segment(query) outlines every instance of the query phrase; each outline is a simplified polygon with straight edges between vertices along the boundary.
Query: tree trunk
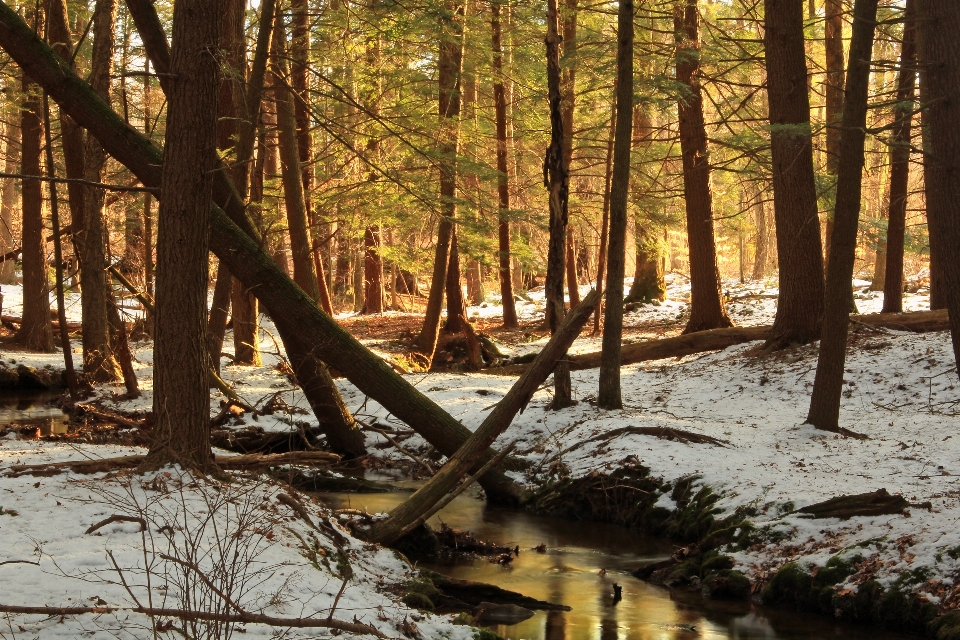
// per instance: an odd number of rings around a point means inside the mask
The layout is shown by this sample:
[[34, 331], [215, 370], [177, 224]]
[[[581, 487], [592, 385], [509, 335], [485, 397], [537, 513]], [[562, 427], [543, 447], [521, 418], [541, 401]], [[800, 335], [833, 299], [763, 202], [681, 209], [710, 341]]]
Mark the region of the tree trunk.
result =
[[[82, 320], [83, 370], [88, 378], [98, 382], [105, 382], [119, 379], [121, 371], [112, 351], [107, 306], [112, 303], [106, 270], [108, 237], [104, 222], [104, 193], [102, 189], [85, 186], [83, 190], [83, 226], [79, 235], [75, 233], [74, 237], [79, 239], [80, 275], [82, 290]], [[116, 0], [98, 0], [94, 9], [93, 26], [93, 43], [90, 78], [90, 85], [108, 102], [110, 98], [112, 61], [115, 47]], [[102, 182], [106, 155], [98, 140], [93, 135], [87, 135], [84, 144], [84, 179], [91, 182]]]
[[[573, 142], [576, 78], [577, 54], [577, 8], [578, 0], [565, 0], [562, 18], [562, 44], [561, 53], [562, 87], [563, 153], [563, 160], [568, 174], [567, 179], [569, 184], [573, 150]], [[574, 246], [573, 227], [568, 224], [566, 228], [565, 251], [565, 268], [567, 284], [567, 293], [570, 309], [580, 303]]]
[[454, 225], [451, 243], [449, 262], [447, 270], [446, 288], [447, 308], [447, 320], [443, 330], [447, 333], [455, 334], [463, 332], [463, 323], [461, 319], [466, 313], [461, 281], [461, 275], [457, 231]]
[[[14, 211], [18, 209], [18, 202], [15, 178], [4, 178], [2, 182], [2, 194], [0, 194], [0, 251], [4, 254], [14, 249], [13, 227]], [[5, 159], [4, 172], [10, 174], [16, 174], [18, 170], [17, 160], [20, 156], [20, 132], [19, 125], [15, 120], [15, 114], [8, 112], [5, 130]], [[0, 285], [16, 284], [15, 260], [5, 260], [0, 265]]]
[[[825, 14], [825, 67], [826, 73], [824, 78], [826, 133], [826, 169], [829, 176], [837, 177], [840, 159], [840, 146], [841, 134], [840, 125], [844, 102], [843, 4], [843, 0], [824, 0]], [[828, 211], [825, 229], [824, 258], [824, 269], [828, 265], [830, 256], [834, 222], [832, 215]]]
[[[616, 122], [616, 101], [615, 99], [611, 111], [610, 128], [609, 132], [605, 168], [605, 181], [602, 204], [601, 227], [598, 253], [596, 289], [603, 294], [607, 250], [610, 202], [610, 194], [612, 178], [613, 156], [615, 140]], [[604, 306], [603, 296], [594, 314], [594, 322], [593, 335], [597, 334], [600, 330], [601, 324], [601, 312]]]
[[206, 333], [206, 346], [211, 365], [219, 376], [221, 370], [220, 365], [224, 339], [233, 293], [233, 278], [224, 264], [219, 263], [217, 268], [215, 285], [208, 318]]
[[860, 207], [868, 91], [878, 0], [855, 0], [853, 30], [850, 47], [849, 66], [846, 77], [846, 93], [843, 108], [841, 150], [830, 260], [828, 265], [825, 289], [822, 334], [817, 369], [807, 422], [820, 429], [836, 432], [840, 430], [838, 422], [844, 371], [845, 353]]
[[[952, 252], [960, 245], [960, 176], [957, 169], [960, 165], [960, 138], [956, 126], [960, 118], [960, 105], [955, 96], [960, 83], [960, 41], [956, 38], [960, 30], [960, 4], [919, 0], [917, 10], [919, 33], [919, 56], [921, 75], [925, 78], [921, 85], [921, 103], [927, 105], [923, 120], [924, 127], [929, 127], [930, 148], [925, 147], [924, 164], [926, 179], [928, 209], [931, 243]], [[940, 263], [945, 286], [943, 291], [950, 322], [955, 361], [960, 364], [960, 263], [953, 257]]]
[[679, 102], [679, 127], [682, 157], [691, 282], [690, 318], [683, 332], [688, 333], [709, 329], [733, 326], [723, 306], [720, 279], [717, 263], [714, 231], [710, 169], [700, 81], [700, 65], [699, 18], [697, 0], [684, 0], [674, 5], [674, 27], [677, 43], [676, 73], [678, 82], [684, 87]]
[[[323, 313], [281, 270], [263, 248], [261, 238], [247, 217], [242, 202], [231, 194], [229, 175], [221, 170], [200, 175], [211, 175], [217, 184], [213, 193], [226, 210], [213, 206], [211, 220], [211, 249], [237, 277], [256, 290], [259, 298], [276, 322], [281, 339], [291, 348], [308, 349], [323, 361], [336, 362], [339, 370], [364, 393], [369, 395], [401, 420], [411, 425], [443, 455], [452, 455], [469, 437], [470, 431], [419, 391]], [[128, 126], [70, 70], [60, 65], [49, 50], [5, 3], [0, 2], [0, 44], [30, 76], [39, 81], [71, 116], [98, 136], [107, 151], [128, 168], [147, 186], [161, 186], [162, 153], [142, 135]], [[480, 481], [490, 500], [516, 504], [524, 498], [524, 490], [495, 468]], [[480, 463], [490, 459], [497, 453], [491, 450]]]
[[894, 112], [894, 128], [891, 133], [890, 154], [891, 165], [890, 170], [889, 203], [886, 248], [886, 265], [883, 283], [883, 312], [902, 312], [903, 286], [904, 239], [908, 191], [911, 137], [916, 81], [915, 48], [914, 0], [907, 0], [904, 17], [905, 21], [901, 50], [896, 105]]
[[[751, 190], [753, 198], [750, 205], [755, 214], [756, 228], [754, 261], [752, 279], [759, 280], [765, 277], [769, 260], [768, 245], [767, 240], [769, 233], [766, 222], [766, 209], [762, 194], [756, 186]], [[769, 66], [769, 56], [767, 56], [768, 64]], [[818, 232], [818, 244], [819, 242], [819, 231]], [[768, 93], [769, 91], [769, 80], [768, 82]], [[819, 220], [817, 225], [819, 229]]]
[[[274, 53], [272, 62], [275, 79], [273, 84], [276, 100], [280, 160], [295, 282], [316, 301], [321, 302], [318, 276], [312, 254], [312, 248], [308, 226], [307, 212], [299, 160], [295, 111], [294, 107], [295, 97], [285, 83], [287, 75], [285, 32], [282, 17], [276, 19], [273, 41]], [[333, 314], [328, 302], [323, 308], [329, 314]]]
[[362, 312], [366, 314], [382, 314], [384, 309], [383, 272], [383, 262], [380, 256], [381, 244], [381, 231], [379, 225], [366, 226], [364, 234], [364, 303]]
[[209, 359], [204, 343], [207, 319], [208, 249], [212, 188], [219, 163], [216, 150], [219, 74], [219, 61], [209, 52], [218, 50], [222, 2], [207, 0], [178, 0], [174, 9], [170, 72], [174, 75], [167, 80], [168, 111], [162, 171], [157, 258], [156, 332], [154, 366], [154, 412], [156, 419], [151, 446], [145, 464], [154, 467], [175, 463], [205, 471], [214, 465], [210, 446]]
[[[625, 300], [649, 302], [654, 300], [665, 301], [666, 287], [664, 277], [661, 244], [652, 227], [651, 221], [642, 219], [643, 214], [639, 211], [635, 217], [635, 250], [636, 258], [634, 279], [628, 295]], [[634, 107], [633, 120], [632, 146], [648, 152], [653, 140], [653, 127], [647, 105], [638, 105]], [[637, 191], [635, 184], [631, 189]]]
[[461, 78], [464, 44], [463, 16], [465, 7], [457, 0], [444, 0], [441, 17], [438, 68], [440, 132], [439, 136], [440, 176], [440, 200], [441, 216], [438, 227], [434, 264], [429, 297], [425, 311], [424, 322], [416, 342], [417, 349], [431, 361], [438, 341], [450, 247], [456, 210], [456, 160], [459, 144], [459, 119], [461, 107]]
[[607, 304], [604, 313], [604, 325], [597, 405], [605, 409], [619, 409], [623, 408], [620, 379], [626, 232], [627, 226], [627, 199], [629, 189], [633, 115], [633, 48], [634, 40], [633, 17], [633, 0], [620, 0], [618, 9], [617, 54], [617, 115], [610, 203], [609, 268], [606, 293]]
[[779, 284], [778, 306], [772, 335], [766, 346], [779, 349], [794, 343], [804, 344], [819, 338], [824, 296], [823, 263], [811, 139], [809, 99], [806, 81], [807, 74], [804, 41], [803, 6], [798, 0], [765, 0], [766, 23], [764, 40], [767, 70], [769, 116], [771, 128], [771, 154], [773, 173], [774, 211], [778, 250]]
[[[364, 302], [362, 314], [382, 314], [384, 310], [383, 261], [381, 256], [382, 230], [379, 223], [371, 221], [364, 230]], [[379, 124], [381, 95], [383, 91], [380, 53], [381, 45], [379, 31], [367, 40], [367, 65], [373, 77], [371, 96], [368, 101], [370, 114], [373, 120], [371, 133], [366, 145], [367, 157], [374, 162], [380, 162], [380, 128]], [[379, 188], [377, 172], [371, 170], [368, 180], [376, 192]], [[378, 191], [375, 197], [380, 205], [380, 195]], [[377, 8], [375, 3], [370, 10], [375, 12]]]
[[[22, 208], [21, 234], [23, 285], [23, 310], [21, 326], [15, 338], [28, 349], [47, 352], [54, 351], [46, 266], [45, 236], [42, 210], [42, 193], [40, 181], [23, 179], [21, 188]], [[22, 79], [21, 142], [21, 174], [39, 176], [41, 172], [40, 156], [41, 152], [42, 124], [39, 99], [31, 81], [25, 72]], [[44, 14], [40, 8], [27, 8], [26, 15], [33, 23], [33, 32], [42, 33], [44, 28]]]
[[507, 131], [507, 108], [504, 81], [501, 12], [501, 0], [491, 0], [491, 16], [494, 82], [493, 86], [497, 141], [496, 154], [498, 177], [498, 198], [499, 202], [498, 227], [498, 273], [503, 312], [503, 328], [515, 328], [519, 326], [512, 286], [510, 257], [510, 200]]
[[[547, 25], [546, 48], [549, 103], [549, 114], [551, 125], [551, 141], [544, 160], [544, 185], [548, 189], [549, 219], [549, 242], [545, 290], [546, 306], [546, 317], [553, 335], [559, 327], [565, 313], [563, 289], [569, 179], [568, 166], [564, 160], [564, 131], [561, 86], [559, 17], [556, 0], [549, 0], [546, 19]], [[552, 408], [556, 410], [573, 405], [569, 367], [564, 358], [559, 360], [554, 375], [554, 397]]]

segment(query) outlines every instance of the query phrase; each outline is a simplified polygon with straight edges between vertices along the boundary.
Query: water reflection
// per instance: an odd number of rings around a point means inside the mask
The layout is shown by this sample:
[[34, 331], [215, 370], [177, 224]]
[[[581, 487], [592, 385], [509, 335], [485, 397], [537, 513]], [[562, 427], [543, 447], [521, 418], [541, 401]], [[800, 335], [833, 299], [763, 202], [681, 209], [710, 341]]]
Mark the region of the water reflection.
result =
[[[430, 521], [435, 527], [441, 521], [454, 528], [470, 530], [476, 537], [513, 547], [518, 544], [522, 553], [506, 568], [483, 559], [457, 565], [420, 563], [424, 567], [458, 578], [488, 582], [540, 599], [572, 606], [572, 611], [537, 612], [536, 616], [515, 625], [494, 625], [490, 627], [508, 640], [635, 640], [752, 639], [807, 640], [842, 637], [846, 640], [904, 640], [910, 636], [838, 623], [828, 618], [773, 611], [748, 603], [721, 603], [705, 601], [695, 593], [673, 593], [633, 578], [629, 572], [644, 562], [664, 558], [674, 549], [670, 543], [642, 536], [617, 526], [540, 517], [520, 511], [486, 507], [480, 500], [461, 495]], [[374, 512], [387, 511], [410, 495], [402, 493], [381, 494], [323, 494], [319, 496], [334, 508], [352, 507]], [[622, 585], [622, 601], [614, 603], [613, 584]], [[543, 542], [547, 552], [538, 554], [532, 549]]]
[[55, 394], [45, 393], [28, 394], [20, 392], [14, 393], [0, 392], [0, 427], [12, 425], [17, 427], [21, 438], [29, 439], [66, 433], [68, 429], [67, 424], [67, 417], [58, 407], [51, 405], [59, 397]]

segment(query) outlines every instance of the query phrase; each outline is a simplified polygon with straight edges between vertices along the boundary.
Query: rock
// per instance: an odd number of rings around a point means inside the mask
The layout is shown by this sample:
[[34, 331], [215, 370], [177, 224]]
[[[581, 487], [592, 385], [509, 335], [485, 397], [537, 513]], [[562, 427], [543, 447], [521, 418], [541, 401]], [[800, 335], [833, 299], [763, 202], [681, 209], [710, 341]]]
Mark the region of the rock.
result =
[[481, 602], [478, 606], [476, 616], [478, 621], [489, 623], [512, 625], [528, 619], [534, 615], [534, 611], [514, 604], [499, 604], [487, 602]]
[[16, 389], [19, 385], [19, 374], [14, 370], [1, 365], [0, 366], [0, 389]]
[[60, 387], [60, 376], [58, 372], [54, 372], [44, 369], [38, 369], [24, 365], [18, 365], [17, 370], [17, 374], [19, 378], [19, 388], [24, 389], [56, 389]]
[[743, 600], [749, 598], [751, 589], [750, 583], [744, 574], [739, 571], [730, 569], [725, 569], [709, 574], [703, 579], [701, 593], [705, 598], [717, 600]]

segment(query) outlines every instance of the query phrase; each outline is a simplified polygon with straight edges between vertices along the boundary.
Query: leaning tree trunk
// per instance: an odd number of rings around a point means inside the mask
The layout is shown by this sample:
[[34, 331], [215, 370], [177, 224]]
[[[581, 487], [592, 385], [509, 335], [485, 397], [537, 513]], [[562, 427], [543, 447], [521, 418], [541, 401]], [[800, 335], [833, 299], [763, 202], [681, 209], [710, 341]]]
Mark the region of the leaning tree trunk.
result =
[[[113, 304], [106, 271], [108, 235], [104, 223], [104, 193], [102, 189], [85, 186], [83, 190], [83, 226], [79, 236], [75, 233], [74, 238], [79, 238], [80, 277], [81, 283], [83, 370], [87, 377], [99, 383], [119, 379], [121, 371], [112, 351], [107, 305]], [[106, 101], [110, 100], [112, 62], [115, 46], [116, 0], [98, 0], [93, 16], [93, 45], [90, 76], [90, 84]], [[98, 140], [93, 135], [87, 135], [84, 146], [84, 180], [101, 183], [106, 162], [106, 155]]]
[[172, 47], [167, 85], [168, 113], [165, 137], [157, 250], [156, 330], [154, 366], [154, 435], [145, 464], [153, 467], [176, 463], [206, 471], [214, 465], [210, 444], [209, 361], [204, 342], [207, 318], [208, 248], [214, 175], [219, 167], [216, 145], [219, 74], [219, 61], [209, 53], [219, 49], [221, 3], [207, 0], [178, 0], [174, 7]]
[[869, 80], [878, 0], [856, 0], [848, 69], [846, 77], [846, 93], [843, 108], [841, 150], [831, 249], [825, 288], [822, 333], [817, 369], [807, 422], [820, 429], [836, 432], [840, 430], [839, 416], [844, 370], [846, 343], [861, 198], [861, 190]]
[[[824, 0], [825, 18], [824, 46], [825, 50], [825, 72], [824, 80], [826, 135], [826, 168], [828, 176], [837, 177], [840, 159], [841, 121], [844, 99], [843, 0]], [[824, 260], [825, 266], [829, 263], [834, 222], [832, 215], [828, 212], [825, 228]]]
[[633, 86], [633, 0], [620, 0], [618, 12], [617, 93], [617, 116], [610, 201], [609, 262], [606, 295], [607, 303], [604, 313], [604, 325], [597, 405], [605, 409], [622, 409], [620, 376], [626, 232], [627, 226], [627, 201], [630, 177], [630, 158], [632, 142]]
[[883, 312], [902, 312], [904, 244], [911, 146], [912, 116], [914, 105], [916, 77], [915, 58], [915, 48], [914, 0], [907, 0], [904, 17], [905, 21], [901, 49], [896, 105], [894, 112], [894, 127], [891, 134], [890, 151], [891, 166], [890, 173], [888, 222], [886, 246], [886, 264], [883, 288]]
[[803, 7], [797, 0], [765, 0], [765, 31], [764, 40], [767, 70], [775, 223], [778, 250], [779, 286], [778, 306], [772, 335], [766, 345], [771, 348], [781, 348], [794, 343], [804, 344], [819, 338], [823, 301], [823, 263], [813, 160], [804, 40]]
[[510, 257], [510, 203], [507, 131], [507, 109], [504, 84], [501, 9], [502, 0], [491, 0], [491, 15], [494, 81], [493, 87], [497, 142], [496, 155], [498, 178], [498, 197], [499, 203], [498, 226], [498, 257], [500, 292], [503, 310], [503, 328], [515, 328], [519, 326], [512, 286]]
[[[559, 17], [556, 0], [548, 0], [546, 45], [549, 104], [549, 114], [551, 125], [551, 141], [544, 160], [544, 182], [549, 194], [549, 239], [546, 282], [545, 286], [546, 314], [552, 334], [556, 333], [565, 315], [563, 284], [564, 280], [565, 244], [569, 182], [568, 166], [564, 161], [563, 141], [564, 133], [561, 86]], [[554, 373], [554, 397], [552, 408], [561, 409], [573, 405], [569, 366], [565, 359], [560, 359]]]
[[[21, 189], [22, 207], [21, 234], [23, 285], [23, 309], [21, 326], [15, 338], [28, 349], [48, 352], [53, 351], [53, 339], [50, 312], [49, 292], [46, 271], [45, 231], [42, 213], [42, 193], [40, 181], [23, 179]], [[25, 72], [21, 84], [23, 99], [21, 114], [21, 175], [41, 176], [40, 157], [41, 153], [42, 121], [40, 113], [40, 103], [35, 87]], [[44, 27], [44, 14], [40, 8], [27, 9], [28, 18], [32, 19], [35, 32], [42, 32]]]
[[[924, 166], [926, 174], [927, 200], [935, 206], [928, 208], [931, 242], [936, 242], [937, 247], [955, 251], [960, 245], [960, 134], [956, 128], [960, 118], [960, 102], [956, 97], [960, 81], [960, 40], [956, 37], [960, 30], [960, 3], [919, 0], [917, 8], [919, 31], [919, 58], [924, 81], [921, 85], [921, 102], [927, 106], [924, 116], [924, 126], [929, 128], [930, 148], [925, 147]], [[941, 262], [946, 305], [950, 322], [955, 361], [960, 364], [960, 263], [953, 254], [951, 258]]]
[[723, 306], [714, 232], [710, 168], [700, 80], [700, 65], [699, 18], [697, 0], [685, 0], [674, 6], [674, 27], [677, 43], [676, 72], [682, 91], [679, 101], [679, 128], [682, 158], [691, 283], [690, 318], [683, 333], [733, 326]]
[[[563, 159], [568, 175], [568, 184], [572, 165], [577, 55], [577, 8], [578, 0], [565, 0], [562, 18], [562, 36], [561, 67], [563, 73], [562, 100], [563, 140]], [[575, 257], [573, 229], [572, 225], [567, 224], [565, 246], [565, 272], [567, 283], [567, 292], [570, 308], [575, 307], [580, 301]]]
[[461, 76], [464, 46], [463, 14], [464, 6], [457, 0], [444, 0], [441, 18], [438, 66], [439, 102], [440, 209], [441, 215], [438, 228], [433, 270], [429, 296], [425, 312], [424, 322], [416, 341], [418, 350], [432, 361], [439, 337], [441, 312], [446, 284], [450, 245], [456, 211], [456, 159], [459, 143], [459, 119], [461, 107]]
[[[224, 168], [213, 172], [215, 201], [225, 207], [213, 206], [211, 220], [211, 249], [235, 275], [256, 291], [259, 298], [276, 322], [279, 334], [289, 352], [308, 350], [322, 360], [336, 362], [339, 370], [354, 384], [399, 419], [412, 426], [443, 455], [451, 456], [470, 437], [470, 431], [399, 375], [379, 357], [366, 348], [319, 309], [273, 260], [263, 247], [262, 239], [251, 222]], [[96, 135], [109, 153], [133, 172], [145, 186], [157, 188], [161, 185], [162, 153], [148, 139], [128, 125], [61, 61], [4, 2], [0, 1], [0, 46], [78, 122]], [[516, 503], [524, 499], [524, 489], [495, 467], [480, 482], [490, 500], [506, 503]], [[496, 451], [488, 451], [477, 467], [496, 456]]]

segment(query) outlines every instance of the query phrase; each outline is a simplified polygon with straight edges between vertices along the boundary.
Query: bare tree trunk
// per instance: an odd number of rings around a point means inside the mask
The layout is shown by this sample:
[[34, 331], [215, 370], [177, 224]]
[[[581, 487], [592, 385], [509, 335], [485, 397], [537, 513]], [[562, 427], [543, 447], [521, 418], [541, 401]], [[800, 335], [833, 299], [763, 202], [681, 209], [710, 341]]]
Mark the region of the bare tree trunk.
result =
[[[607, 149], [605, 171], [605, 183], [603, 195], [601, 230], [599, 240], [596, 288], [602, 294], [604, 290], [603, 284], [605, 275], [608, 235], [610, 200], [610, 194], [612, 178], [613, 155], [615, 141], [616, 119], [616, 106], [615, 101], [611, 111], [611, 118]], [[593, 334], [599, 333], [601, 325], [601, 313], [604, 305], [602, 296], [594, 315], [594, 323]]]
[[384, 309], [383, 280], [383, 262], [380, 256], [381, 244], [381, 231], [379, 225], [370, 225], [365, 228], [364, 237], [364, 303], [362, 312], [368, 314], [382, 314]]
[[[312, 257], [312, 248], [308, 226], [307, 213], [298, 154], [296, 120], [294, 105], [295, 97], [286, 85], [285, 80], [288, 74], [286, 70], [285, 35], [282, 18], [277, 18], [275, 25], [273, 41], [274, 53], [273, 59], [274, 87], [277, 108], [279, 149], [295, 282], [312, 298], [322, 303], [315, 263]], [[333, 314], [328, 301], [323, 308], [329, 314]]]
[[417, 340], [417, 349], [432, 361], [438, 340], [451, 241], [456, 210], [456, 160], [459, 144], [459, 119], [461, 107], [461, 77], [464, 43], [463, 16], [465, 7], [457, 0], [444, 0], [440, 28], [440, 40], [438, 66], [440, 135], [440, 200], [441, 216], [438, 226], [434, 265], [429, 296], [422, 328]]
[[[918, 0], [917, 5], [917, 22], [919, 29], [919, 60], [921, 64], [921, 103], [928, 105], [924, 115], [923, 126], [929, 128], [930, 147], [925, 146], [924, 163], [926, 179], [928, 210], [931, 244], [952, 251], [960, 245], [960, 179], [956, 171], [960, 163], [960, 139], [956, 127], [960, 117], [960, 106], [955, 97], [960, 81], [960, 44], [956, 36], [960, 31], [960, 4]], [[960, 265], [955, 256], [941, 262], [942, 275], [945, 286], [943, 290], [950, 323], [955, 361], [960, 364]]]
[[[549, 241], [545, 293], [547, 318], [552, 334], [556, 333], [565, 315], [563, 286], [569, 181], [568, 165], [564, 161], [564, 131], [561, 86], [559, 18], [557, 0], [548, 0], [546, 21], [547, 25], [546, 48], [549, 103], [549, 114], [551, 125], [551, 141], [544, 160], [544, 182], [549, 194]], [[554, 373], [554, 399], [551, 407], [557, 410], [573, 405], [569, 366], [565, 359], [560, 359]]]
[[[0, 253], [5, 254], [14, 249], [14, 211], [18, 209], [18, 202], [15, 178], [4, 178], [2, 184], [2, 195], [0, 195]], [[20, 156], [20, 132], [19, 125], [15, 120], [15, 114], [8, 112], [5, 130], [5, 159], [4, 172], [10, 174], [17, 174], [18, 166], [17, 160]], [[6, 260], [0, 264], [0, 284], [16, 284], [15, 260]]]
[[[844, 100], [843, 6], [843, 0], [824, 0], [825, 16], [825, 54], [826, 72], [824, 81], [826, 130], [826, 166], [828, 175], [837, 176], [839, 167], [841, 131], [839, 127], [842, 115]], [[824, 259], [824, 269], [829, 264], [834, 222], [832, 215], [828, 212], [825, 228]]]
[[447, 333], [455, 334], [464, 331], [462, 318], [466, 314], [462, 288], [457, 231], [454, 226], [450, 246], [450, 256], [447, 271], [446, 288], [447, 310], [447, 319], [443, 329]]
[[218, 262], [215, 285], [207, 323], [206, 336], [206, 345], [211, 365], [219, 376], [221, 370], [221, 358], [225, 333], [231, 304], [234, 280], [224, 264]]
[[[626, 301], [640, 301], [665, 300], [666, 286], [664, 278], [661, 244], [650, 222], [642, 220], [643, 212], [637, 212], [635, 219], [635, 249], [636, 259], [634, 279]], [[653, 140], [653, 126], [647, 105], [638, 105], [634, 107], [633, 122], [632, 146], [648, 152]]]
[[[121, 371], [112, 351], [108, 315], [108, 305], [112, 304], [108, 278], [106, 273], [108, 236], [104, 223], [104, 191], [97, 188], [83, 187], [83, 227], [79, 236], [80, 254], [80, 272], [82, 291], [82, 321], [83, 369], [87, 377], [98, 382], [120, 379]], [[90, 84], [106, 101], [110, 100], [112, 63], [115, 46], [116, 0], [98, 0], [94, 9], [93, 26], [93, 47], [91, 63]], [[98, 140], [93, 135], [87, 135], [84, 146], [84, 180], [101, 183], [106, 160], [106, 155]]]
[[497, 142], [496, 153], [498, 177], [498, 197], [499, 201], [498, 228], [498, 258], [500, 291], [503, 309], [503, 328], [515, 328], [519, 326], [516, 310], [511, 277], [510, 234], [510, 200], [507, 131], [507, 107], [504, 80], [501, 12], [501, 4], [503, 0], [491, 0], [491, 15], [494, 81], [493, 87]]
[[[364, 229], [364, 302], [362, 313], [369, 314], [382, 314], [384, 309], [383, 272], [383, 261], [381, 256], [382, 232], [380, 223], [373, 222]], [[382, 88], [381, 51], [380, 33], [378, 32], [367, 39], [367, 65], [374, 79], [371, 98], [368, 102], [370, 113], [373, 119], [371, 134], [366, 145], [367, 157], [378, 163], [380, 155], [380, 124], [377, 120], [380, 116]], [[371, 170], [368, 180], [376, 189], [379, 175]], [[374, 13], [377, 9], [376, 2], [369, 10]], [[378, 203], [380, 199], [378, 192], [377, 197]]]
[[144, 465], [159, 466], [175, 462], [205, 471], [214, 465], [210, 447], [209, 360], [204, 341], [207, 320], [208, 250], [212, 188], [218, 163], [216, 150], [219, 74], [219, 61], [209, 53], [219, 49], [220, 20], [223, 13], [222, 0], [178, 0], [174, 9], [170, 72], [175, 75], [167, 80], [168, 111], [162, 172], [157, 259], [156, 333], [154, 367], [154, 412], [156, 419], [151, 446]]
[[[42, 209], [42, 194], [40, 181], [23, 179], [22, 184], [22, 214], [21, 235], [23, 282], [23, 310], [21, 326], [15, 338], [28, 349], [47, 352], [53, 351], [53, 342], [48, 285], [46, 271], [46, 258]], [[24, 97], [21, 110], [21, 162], [20, 173], [24, 175], [41, 175], [40, 155], [41, 151], [42, 125], [39, 100], [34, 87], [28, 76], [23, 74], [21, 90]], [[28, 7], [26, 11], [27, 19], [32, 22], [34, 33], [44, 33], [44, 14], [41, 9]]]
[[836, 432], [840, 430], [838, 422], [844, 371], [845, 353], [860, 206], [868, 91], [878, 0], [855, 0], [853, 29], [846, 83], [846, 93], [843, 107], [841, 153], [838, 169], [838, 185], [831, 248], [831, 257], [828, 265], [824, 299], [823, 325], [817, 369], [807, 422], [820, 429]]
[[769, 115], [771, 127], [771, 154], [773, 173], [774, 211], [778, 250], [779, 288], [778, 307], [772, 335], [767, 344], [770, 348], [781, 348], [797, 342], [803, 344], [819, 338], [823, 301], [823, 262], [810, 128], [809, 96], [806, 84], [807, 73], [804, 46], [803, 7], [791, 0], [765, 0], [765, 50], [767, 65]]
[[700, 82], [700, 65], [699, 18], [697, 0], [684, 0], [674, 5], [674, 28], [677, 40], [677, 58], [676, 65], [677, 81], [684, 87], [679, 102], [679, 126], [683, 168], [684, 188], [691, 277], [691, 291], [690, 318], [683, 333], [733, 326], [723, 307], [714, 233], [710, 167]]
[[904, 243], [911, 146], [912, 114], [914, 107], [916, 76], [915, 58], [916, 50], [915, 40], [916, 26], [913, 20], [915, 11], [914, 0], [907, 0], [904, 17], [905, 21], [901, 50], [897, 94], [897, 106], [894, 111], [894, 128], [891, 134], [890, 155], [891, 164], [890, 173], [888, 222], [886, 246], [886, 265], [883, 284], [883, 312], [902, 312]]
[[[769, 233], [766, 222], [766, 209], [762, 194], [756, 186], [751, 190], [752, 200], [749, 207], [754, 211], [756, 227], [754, 263], [753, 268], [752, 279], [759, 280], [766, 276], [769, 259], [767, 238]], [[769, 80], [768, 82], [768, 93], [769, 91]]]
[[627, 217], [627, 200], [629, 188], [633, 121], [633, 53], [634, 36], [633, 19], [633, 0], [620, 0], [618, 9], [617, 54], [617, 116], [612, 179], [610, 199], [610, 234], [609, 268], [606, 293], [607, 303], [604, 313], [604, 325], [597, 405], [605, 409], [622, 409], [620, 376]]
[[[565, 0], [562, 18], [562, 46], [561, 51], [562, 95], [563, 145], [563, 157], [569, 181], [572, 161], [577, 57], [577, 8], [578, 0]], [[574, 244], [573, 227], [567, 222], [565, 245], [565, 268], [567, 284], [567, 294], [571, 308], [579, 304], [580, 300], [577, 277]]]

